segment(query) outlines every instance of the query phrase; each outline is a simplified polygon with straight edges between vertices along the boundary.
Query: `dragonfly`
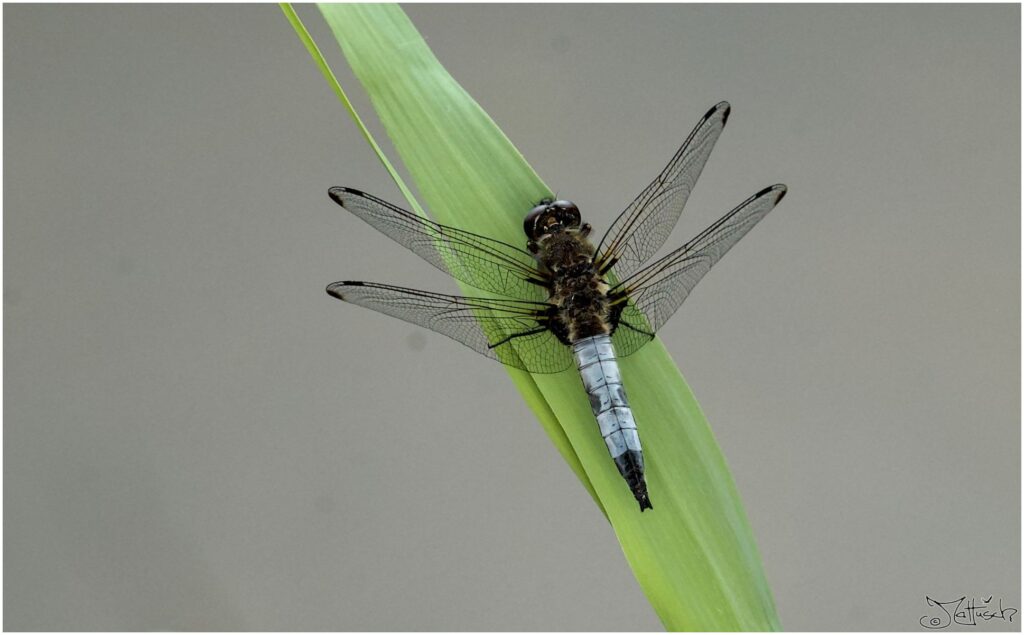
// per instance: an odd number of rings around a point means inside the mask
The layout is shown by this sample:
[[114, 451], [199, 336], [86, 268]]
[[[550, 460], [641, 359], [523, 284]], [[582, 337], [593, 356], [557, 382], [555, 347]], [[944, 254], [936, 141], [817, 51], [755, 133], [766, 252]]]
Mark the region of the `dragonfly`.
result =
[[589, 238], [593, 226], [583, 222], [578, 207], [572, 201], [545, 199], [534, 203], [524, 219], [525, 248], [429, 220], [362, 191], [345, 187], [330, 187], [329, 195], [336, 203], [444, 272], [486, 294], [468, 297], [362, 281], [338, 281], [326, 287], [331, 296], [435, 331], [508, 366], [532, 373], [559, 373], [575, 365], [609, 454], [642, 511], [653, 508], [645, 477], [645, 463], [637, 425], [624, 388], [618, 359], [631, 355], [650, 342], [716, 262], [783, 199], [787, 187], [779, 183], [757, 192], [682, 246], [649, 263], [671, 233], [729, 117], [731, 105], [721, 101], [705, 114], [660, 174], [618, 216], [595, 247]]

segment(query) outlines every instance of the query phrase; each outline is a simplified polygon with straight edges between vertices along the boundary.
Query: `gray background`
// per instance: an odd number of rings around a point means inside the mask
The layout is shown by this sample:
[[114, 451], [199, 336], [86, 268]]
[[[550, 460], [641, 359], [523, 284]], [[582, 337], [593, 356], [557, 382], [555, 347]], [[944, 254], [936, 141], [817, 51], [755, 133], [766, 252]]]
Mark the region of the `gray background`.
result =
[[[275, 6], [4, 6], [5, 605], [6, 629], [656, 630], [662, 627], [638, 588], [610, 529], [497, 365], [440, 336], [343, 304], [323, 294], [324, 284], [340, 279], [371, 279], [444, 290], [455, 285], [327, 200], [328, 185], [351, 185], [402, 200]], [[722, 98], [733, 102], [733, 116], [671, 242], [677, 245], [762, 186], [785, 181], [791, 194], [707, 279], [661, 335], [705, 408], [744, 498], [783, 623], [788, 629], [918, 629], [926, 597], [995, 596], [1020, 607], [1020, 199], [1019, 6], [414, 6], [406, 8], [450, 71], [495, 119], [547, 182], [602, 228], [655, 175], [706, 109]], [[350, 92], [360, 92], [314, 8], [300, 10]]]

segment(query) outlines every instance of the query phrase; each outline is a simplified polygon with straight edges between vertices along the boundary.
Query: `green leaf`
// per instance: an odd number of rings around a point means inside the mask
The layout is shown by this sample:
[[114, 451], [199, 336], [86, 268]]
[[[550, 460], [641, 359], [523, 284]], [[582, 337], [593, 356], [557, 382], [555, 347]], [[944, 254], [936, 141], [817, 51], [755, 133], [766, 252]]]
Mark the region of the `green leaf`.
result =
[[[632, 570], [659, 617], [669, 630], [735, 631], [780, 629], [773, 601], [738, 493], [709, 426], [684, 379], [659, 340], [621, 362], [624, 379], [644, 444], [649, 489], [654, 509], [642, 514], [608, 454], [576, 372], [537, 376], [510, 369], [509, 374], [553, 442], [612, 524]], [[521, 220], [534, 202], [553, 194], [496, 125], [440, 64], [398, 5], [318, 5], [435, 220], [515, 244], [523, 243]], [[340, 87], [289, 5], [282, 8], [341, 99], [369, 138]], [[381, 159], [400, 183], [378, 146], [370, 140]], [[414, 209], [418, 209], [405, 185], [400, 184]], [[481, 295], [479, 290], [464, 288], [468, 295]]]

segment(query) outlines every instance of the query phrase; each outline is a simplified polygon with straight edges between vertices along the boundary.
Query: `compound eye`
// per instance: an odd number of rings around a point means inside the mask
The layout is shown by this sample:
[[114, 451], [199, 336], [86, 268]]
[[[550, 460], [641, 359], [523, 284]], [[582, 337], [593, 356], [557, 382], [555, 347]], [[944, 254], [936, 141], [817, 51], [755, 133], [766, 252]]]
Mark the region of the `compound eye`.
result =
[[538, 222], [544, 214], [549, 211], [549, 204], [541, 204], [534, 207], [527, 215], [524, 220], [524, 231], [527, 237], [535, 240], [538, 236]]
[[579, 227], [581, 222], [581, 215], [576, 205], [570, 201], [564, 200], [558, 200], [550, 205], [557, 210], [559, 219], [563, 226], [568, 227]]

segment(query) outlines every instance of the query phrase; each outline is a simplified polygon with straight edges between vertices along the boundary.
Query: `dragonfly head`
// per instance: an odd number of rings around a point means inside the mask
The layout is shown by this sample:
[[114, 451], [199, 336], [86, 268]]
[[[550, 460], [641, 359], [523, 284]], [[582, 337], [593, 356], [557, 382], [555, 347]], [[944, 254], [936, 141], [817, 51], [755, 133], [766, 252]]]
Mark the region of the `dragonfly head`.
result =
[[544, 236], [572, 229], [579, 229], [581, 222], [581, 215], [576, 205], [570, 201], [564, 200], [545, 200], [533, 208], [524, 219], [524, 232], [531, 241], [536, 241]]

